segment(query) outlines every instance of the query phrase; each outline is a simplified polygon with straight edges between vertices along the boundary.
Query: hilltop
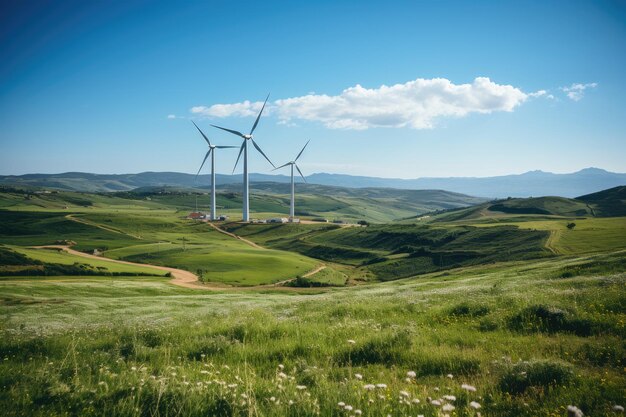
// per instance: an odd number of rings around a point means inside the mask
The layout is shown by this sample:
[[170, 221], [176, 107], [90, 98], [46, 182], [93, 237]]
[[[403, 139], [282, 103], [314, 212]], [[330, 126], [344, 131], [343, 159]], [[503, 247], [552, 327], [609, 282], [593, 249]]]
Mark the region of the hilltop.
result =
[[[400, 179], [357, 176], [338, 174], [317, 173], [307, 176], [307, 181], [311, 184], [357, 188], [431, 189], [444, 190], [453, 192], [490, 198], [523, 197], [553, 195], [571, 198], [626, 184], [626, 174], [610, 172], [595, 168], [587, 168], [574, 173], [558, 174], [540, 171], [533, 171], [522, 174], [479, 178], [467, 177]], [[0, 176], [0, 185], [35, 187], [72, 191], [99, 192], [125, 191], [148, 186], [169, 186], [189, 188], [210, 184], [210, 175], [200, 175], [196, 180], [195, 175], [175, 172], [146, 172], [135, 174], [96, 174], [73, 172], [55, 174], [29, 174], [17, 176]], [[252, 183], [258, 182], [289, 183], [289, 176], [252, 173], [249, 178]], [[242, 183], [242, 176], [217, 174], [217, 183], [221, 185], [238, 184]]]

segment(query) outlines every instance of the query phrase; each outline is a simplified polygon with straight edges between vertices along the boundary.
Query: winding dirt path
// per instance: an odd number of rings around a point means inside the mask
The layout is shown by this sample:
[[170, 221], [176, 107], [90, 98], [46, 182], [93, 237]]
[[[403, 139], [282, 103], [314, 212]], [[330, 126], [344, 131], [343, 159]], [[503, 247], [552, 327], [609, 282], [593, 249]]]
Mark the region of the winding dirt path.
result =
[[147, 267], [171, 273], [173, 278], [170, 283], [183, 287], [197, 289], [217, 289], [200, 284], [197, 276], [191, 272], [179, 269], [161, 266], [152, 265], [119, 260], [89, 254], [72, 249], [66, 245], [48, 245], [46, 246], [34, 246], [31, 248], [46, 249], [60, 249], [70, 254], [87, 258], [92, 259], [102, 260], [119, 264]]
[[72, 221], [94, 227], [114, 233], [125, 235], [141, 240], [143, 239], [139, 236], [111, 227], [106, 226], [80, 218], [74, 217], [74, 214], [69, 214], [65, 216], [65, 218]]
[[[31, 248], [40, 249], [57, 249], [62, 250], [70, 254], [87, 258], [127, 265], [147, 267], [171, 273], [173, 278], [169, 283], [182, 287], [199, 290], [218, 291], [243, 291], [256, 290], [277, 289], [289, 291], [304, 291], [308, 288], [288, 287], [284, 285], [294, 279], [285, 280], [271, 284], [241, 287], [237, 287], [224, 284], [210, 282], [202, 284], [196, 275], [188, 271], [169, 267], [138, 263], [113, 259], [81, 252], [73, 249], [66, 245], [47, 245], [43, 246], [31, 246]], [[326, 265], [322, 265], [303, 276], [309, 276], [327, 267]]]
[[219, 232], [229, 236], [236, 239], [240, 240], [245, 243], [252, 247], [259, 249], [267, 249], [249, 240], [235, 234], [222, 229], [218, 226], [213, 223], [209, 222], [207, 222], [207, 224]]
[[315, 269], [310, 271], [303, 275], [301, 276], [305, 278], [313, 275], [319, 272], [327, 267], [327, 265], [323, 264], [322, 264]]

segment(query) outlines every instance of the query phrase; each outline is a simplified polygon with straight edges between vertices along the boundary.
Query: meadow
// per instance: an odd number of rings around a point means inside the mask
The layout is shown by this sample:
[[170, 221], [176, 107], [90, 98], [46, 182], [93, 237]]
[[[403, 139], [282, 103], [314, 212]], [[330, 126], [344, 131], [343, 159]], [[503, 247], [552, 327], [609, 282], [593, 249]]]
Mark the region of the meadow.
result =
[[[184, 220], [183, 203], [83, 194], [74, 206], [62, 194], [29, 201], [9, 194], [0, 199], [10, 211], [0, 211], [0, 258], [12, 263], [31, 261], [41, 266], [86, 262], [108, 270], [109, 275], [0, 276], [0, 403], [4, 414], [14, 416], [172, 416], [314, 415], [351, 416], [564, 416], [568, 405], [579, 407], [586, 415], [621, 415], [620, 407], [625, 405], [626, 246], [623, 217], [597, 218], [538, 213], [482, 212], [482, 216], [463, 218], [458, 210], [434, 215], [428, 219], [355, 227], [326, 224], [268, 225], [226, 223], [219, 226], [246, 240], [226, 235], [202, 223]], [[160, 271], [111, 263], [105, 257], [206, 272], [206, 291], [176, 286]], [[30, 245], [53, 245], [59, 240], [75, 242], [74, 248], [86, 251], [102, 248], [105, 258], [95, 260]], [[458, 219], [439, 220], [454, 214]]]

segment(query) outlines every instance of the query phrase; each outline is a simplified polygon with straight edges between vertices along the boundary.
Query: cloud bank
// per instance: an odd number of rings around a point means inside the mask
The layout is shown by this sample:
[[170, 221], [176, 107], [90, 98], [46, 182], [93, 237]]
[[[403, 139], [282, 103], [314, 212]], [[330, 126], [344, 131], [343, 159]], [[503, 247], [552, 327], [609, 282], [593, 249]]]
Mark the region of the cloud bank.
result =
[[[476, 77], [472, 83], [464, 84], [455, 84], [444, 78], [424, 79], [420, 78], [406, 83], [369, 89], [358, 85], [346, 89], [336, 96], [311, 93], [303, 96], [276, 100], [265, 109], [279, 119], [279, 123], [288, 124], [298, 120], [318, 122], [331, 129], [353, 129], [360, 130], [377, 127], [425, 129], [434, 128], [440, 119], [453, 117], [458, 118], [474, 113], [485, 114], [496, 112], [510, 112], [529, 99], [539, 97], [552, 98], [544, 89], [533, 93], [525, 93], [520, 89], [510, 85], [498, 84], [485, 77]], [[263, 102], [244, 101], [240, 103], [192, 107], [191, 112], [196, 115], [213, 118], [257, 116]]]

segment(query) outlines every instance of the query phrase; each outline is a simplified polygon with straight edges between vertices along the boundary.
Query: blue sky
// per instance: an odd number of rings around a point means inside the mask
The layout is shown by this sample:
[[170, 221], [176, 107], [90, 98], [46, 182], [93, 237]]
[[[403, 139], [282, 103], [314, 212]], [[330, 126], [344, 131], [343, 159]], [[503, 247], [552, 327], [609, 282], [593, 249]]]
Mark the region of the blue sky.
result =
[[[437, 176], [488, 176], [538, 170], [570, 172], [591, 166], [626, 173], [626, 2], [539, 1], [535, 2], [368, 1], [262, 2], [211, 1], [159, 2], [98, 1], [42, 2], [32, 0], [21, 2], [1, 1], [0, 22], [0, 174], [77, 172], [128, 173], [147, 171], [196, 172], [206, 148], [189, 119], [194, 119], [217, 144], [238, 145], [238, 138], [210, 127], [210, 122], [247, 132], [260, 103], [270, 91], [269, 109], [254, 136], [277, 166], [293, 158], [307, 139], [312, 139], [300, 165], [305, 173], [326, 172], [406, 178]], [[237, 150], [224, 150], [217, 158], [217, 172], [231, 173]], [[268, 172], [270, 167], [258, 153], [251, 154], [251, 171]]]

